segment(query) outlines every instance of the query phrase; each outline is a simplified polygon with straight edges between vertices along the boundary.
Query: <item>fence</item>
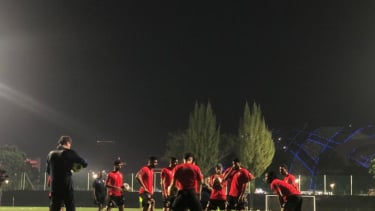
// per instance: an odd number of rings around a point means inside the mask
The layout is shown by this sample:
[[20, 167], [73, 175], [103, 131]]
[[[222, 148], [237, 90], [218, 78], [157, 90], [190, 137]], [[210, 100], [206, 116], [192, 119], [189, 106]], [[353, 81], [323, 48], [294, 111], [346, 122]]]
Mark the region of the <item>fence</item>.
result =
[[[304, 195], [370, 195], [375, 193], [370, 191], [375, 189], [375, 180], [369, 175], [360, 176], [354, 175], [321, 175], [313, 177], [301, 175], [294, 175], [297, 177], [299, 188]], [[47, 176], [42, 172], [37, 175], [28, 175], [24, 173], [9, 176], [9, 183], [1, 186], [4, 191], [9, 190], [47, 190], [46, 182]], [[73, 174], [74, 185], [75, 190], [85, 191], [88, 190], [92, 190], [92, 183], [96, 175], [94, 171], [84, 169], [77, 173]], [[130, 185], [132, 191], [138, 191], [139, 185], [135, 178], [135, 173], [131, 173], [129, 174], [124, 174], [124, 181]], [[265, 194], [270, 192], [268, 185], [263, 182], [262, 178], [257, 178], [255, 181], [255, 192]], [[160, 191], [160, 172], [155, 170], [154, 184], [156, 193]]]

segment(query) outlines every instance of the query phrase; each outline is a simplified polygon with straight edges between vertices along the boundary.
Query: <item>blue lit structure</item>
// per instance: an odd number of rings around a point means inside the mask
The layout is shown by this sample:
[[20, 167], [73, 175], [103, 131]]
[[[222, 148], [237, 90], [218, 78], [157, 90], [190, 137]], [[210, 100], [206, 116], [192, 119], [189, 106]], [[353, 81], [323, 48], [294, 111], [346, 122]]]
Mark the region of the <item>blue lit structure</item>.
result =
[[315, 186], [313, 179], [315, 175], [320, 175], [324, 168], [326, 160], [322, 162], [322, 156], [334, 152], [342, 156], [349, 161], [354, 163], [363, 168], [368, 169], [370, 163], [373, 158], [375, 158], [375, 127], [371, 125], [364, 127], [355, 128], [350, 125], [346, 127], [323, 127], [317, 128], [311, 131], [299, 129], [298, 130], [280, 131], [273, 131], [274, 138], [277, 150], [277, 154], [286, 153], [288, 157], [289, 170], [295, 174], [310, 175], [311, 180], [309, 185], [312, 190]]

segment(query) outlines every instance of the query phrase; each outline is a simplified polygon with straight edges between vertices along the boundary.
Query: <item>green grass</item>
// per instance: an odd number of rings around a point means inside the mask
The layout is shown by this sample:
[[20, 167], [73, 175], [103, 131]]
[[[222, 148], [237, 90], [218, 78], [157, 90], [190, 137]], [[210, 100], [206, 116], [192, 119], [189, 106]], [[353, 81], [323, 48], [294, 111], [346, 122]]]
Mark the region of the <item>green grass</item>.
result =
[[[48, 211], [48, 207], [0, 207], [0, 211]], [[78, 207], [77, 206], [76, 211], [97, 211], [97, 208], [93, 207], [88, 208], [82, 207]], [[141, 208], [126, 208], [123, 210], [128, 211], [141, 211]], [[116, 208], [112, 208], [111, 211], [118, 211], [118, 209]], [[162, 211], [162, 209], [155, 209], [155, 211]]]

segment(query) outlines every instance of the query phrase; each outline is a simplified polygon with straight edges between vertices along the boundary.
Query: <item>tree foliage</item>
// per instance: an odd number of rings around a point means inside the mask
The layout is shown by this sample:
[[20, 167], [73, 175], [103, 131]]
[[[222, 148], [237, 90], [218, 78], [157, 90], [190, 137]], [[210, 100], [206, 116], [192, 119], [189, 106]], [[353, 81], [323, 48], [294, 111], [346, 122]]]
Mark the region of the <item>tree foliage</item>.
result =
[[375, 180], [375, 158], [373, 159], [372, 160], [369, 166], [369, 172]]
[[179, 131], [175, 132], [172, 132], [168, 134], [168, 137], [166, 145], [166, 149], [165, 153], [163, 157], [164, 160], [169, 160], [170, 157], [174, 157], [178, 158], [182, 157], [183, 153], [185, 152], [184, 143], [187, 142], [186, 135], [185, 131]]
[[219, 158], [220, 129], [216, 122], [216, 117], [212, 110], [210, 103], [206, 105], [196, 102], [193, 110], [190, 114], [188, 128], [183, 132], [176, 133], [174, 134], [170, 134], [170, 137], [167, 143], [167, 149], [165, 155], [170, 156], [186, 152], [190, 152], [194, 153], [197, 158], [197, 161], [204, 175], [207, 175], [210, 169], [218, 162]]
[[0, 147], [0, 159], [1, 169], [5, 170], [9, 176], [9, 182], [10, 180], [9, 186], [11, 187], [15, 187], [17, 186], [18, 178], [20, 175], [20, 173], [24, 171], [26, 155], [25, 153], [19, 150], [17, 146], [11, 145], [3, 145], [1, 146]]
[[245, 105], [243, 117], [240, 123], [239, 134], [239, 138], [240, 142], [239, 147], [239, 156], [241, 163], [249, 169], [253, 173], [255, 177], [260, 177], [271, 163], [275, 152], [275, 148], [271, 132], [268, 128], [262, 115], [260, 107], [254, 101], [253, 106], [251, 111], [247, 102]]
[[237, 135], [238, 134], [234, 134], [226, 133], [227, 134], [222, 134], [220, 139], [219, 150], [220, 151], [219, 156], [219, 162], [223, 164], [224, 168], [225, 168], [232, 165], [232, 162], [233, 158], [239, 157], [239, 139]]

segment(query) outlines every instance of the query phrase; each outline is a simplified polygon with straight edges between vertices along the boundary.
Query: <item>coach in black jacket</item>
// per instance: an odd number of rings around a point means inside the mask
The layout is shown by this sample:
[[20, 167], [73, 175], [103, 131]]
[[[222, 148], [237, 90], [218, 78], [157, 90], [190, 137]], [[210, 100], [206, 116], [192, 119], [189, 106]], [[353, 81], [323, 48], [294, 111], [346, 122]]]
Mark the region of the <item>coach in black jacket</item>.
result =
[[66, 211], [75, 211], [74, 196], [73, 184], [72, 177], [72, 171], [78, 171], [79, 169], [87, 167], [87, 162], [76, 153], [75, 151], [71, 150], [72, 141], [71, 137], [67, 136], [61, 136], [58, 142], [58, 146], [56, 150], [52, 150], [48, 155], [47, 160], [47, 172], [51, 178], [51, 200], [50, 211], [60, 211], [61, 205], [65, 203]]

